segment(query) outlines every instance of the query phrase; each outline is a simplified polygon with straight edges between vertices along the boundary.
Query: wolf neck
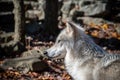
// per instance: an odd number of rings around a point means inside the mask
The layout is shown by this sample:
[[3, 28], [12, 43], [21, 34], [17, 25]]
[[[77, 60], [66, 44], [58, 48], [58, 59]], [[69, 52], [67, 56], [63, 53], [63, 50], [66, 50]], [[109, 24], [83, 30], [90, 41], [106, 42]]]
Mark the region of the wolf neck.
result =
[[[77, 42], [77, 44], [76, 43], [74, 48], [78, 48], [76, 50], [78, 50], [79, 56], [80, 54], [85, 56], [86, 55], [86, 56], [101, 57], [105, 56], [106, 54], [108, 54], [105, 50], [102, 49], [101, 47], [98, 46], [93, 40], [92, 38], [84, 33], [83, 31], [79, 31], [80, 32], [80, 35], [79, 36], [82, 36], [76, 40], [75, 42]], [[76, 45], [78, 45], [77, 47]], [[79, 48], [79, 49], [78, 49]]]
[[78, 49], [77, 50], [75, 46], [74, 49], [69, 50], [66, 55], [65, 58], [65, 65], [68, 72], [75, 80], [93, 80], [92, 73], [94, 66], [95, 63], [96, 65], [98, 61], [99, 62], [102, 57], [104, 57], [105, 52], [100, 48], [100, 51], [98, 46], [94, 44], [94, 47], [93, 45], [89, 43], [89, 44], [87, 43], [85, 43]]
[[[67, 49], [67, 53], [65, 59], [65, 65], [68, 72], [71, 76], [74, 76], [74, 79], [77, 80], [94, 80], [90, 77], [91, 75], [92, 77], [91, 72], [93, 69], [94, 68], [90, 66], [93, 66], [90, 64], [95, 64], [100, 61], [100, 59], [104, 57], [107, 53], [108, 52], [106, 52], [96, 44], [95, 44], [91, 38], [85, 34], [83, 34], [83, 36], [79, 38], [77, 38], [74, 44], [74, 47], [68, 50]], [[89, 77], [91, 79], [86, 79], [88, 78], [84, 76], [89, 75]]]
[[[91, 73], [93, 70], [90, 66], [85, 63], [91, 60], [91, 57], [89, 57], [79, 58], [79, 59], [75, 57], [74, 58], [72, 54], [71, 56], [71, 52], [69, 53], [67, 53], [65, 59], [65, 64], [67, 72], [76, 80], [93, 80], [92, 77], [92, 76]], [[87, 75], [91, 76], [91, 77], [86, 77], [86, 75]], [[96, 61], [90, 61], [94, 63]]]

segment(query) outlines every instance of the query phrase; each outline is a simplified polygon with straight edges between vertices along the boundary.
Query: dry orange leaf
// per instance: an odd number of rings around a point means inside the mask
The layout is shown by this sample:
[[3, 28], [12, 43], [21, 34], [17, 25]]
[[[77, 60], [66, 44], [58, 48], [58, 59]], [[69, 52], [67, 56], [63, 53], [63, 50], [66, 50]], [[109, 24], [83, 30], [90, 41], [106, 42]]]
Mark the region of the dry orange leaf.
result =
[[117, 38], [117, 33], [115, 32], [111, 32], [112, 37]]
[[118, 37], [120, 37], [120, 34], [117, 33]]
[[99, 29], [101, 28], [97, 25], [93, 23], [91, 23], [90, 26], [90, 27], [94, 28]]
[[91, 27], [95, 26], [95, 24], [91, 22], [90, 25]]
[[107, 30], [108, 28], [108, 24], [105, 24], [100, 27], [104, 30]]
[[15, 75], [19, 75], [19, 72], [15, 72]]
[[120, 37], [117, 38], [120, 40]]
[[101, 28], [97, 25], [95, 26], [94, 27], [94, 28], [99, 29]]
[[91, 35], [95, 37], [98, 37], [98, 30], [97, 32], [96, 30], [92, 32]]

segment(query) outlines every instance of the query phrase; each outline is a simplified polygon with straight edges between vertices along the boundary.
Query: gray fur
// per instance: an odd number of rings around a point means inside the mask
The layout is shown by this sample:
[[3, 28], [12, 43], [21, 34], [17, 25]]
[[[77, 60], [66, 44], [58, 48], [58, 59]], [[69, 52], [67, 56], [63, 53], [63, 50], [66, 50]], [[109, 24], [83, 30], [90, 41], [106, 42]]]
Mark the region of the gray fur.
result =
[[84, 33], [84, 29], [78, 25], [73, 22], [68, 21], [66, 24], [67, 27], [60, 33], [56, 41], [55, 45], [54, 45], [49, 49], [46, 51], [48, 52], [47, 56], [53, 58], [61, 58], [65, 57], [65, 63], [66, 69], [71, 76], [76, 80], [120, 80], [120, 55], [118, 54], [109, 54], [96, 44], [94, 42], [89, 36]]

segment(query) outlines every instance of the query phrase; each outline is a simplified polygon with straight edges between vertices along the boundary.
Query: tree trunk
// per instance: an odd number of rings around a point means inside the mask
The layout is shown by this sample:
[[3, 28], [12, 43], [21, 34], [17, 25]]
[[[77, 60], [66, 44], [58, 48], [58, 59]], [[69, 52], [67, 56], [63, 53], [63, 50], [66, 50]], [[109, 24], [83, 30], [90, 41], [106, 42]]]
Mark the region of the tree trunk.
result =
[[58, 19], [57, 21], [58, 15], [58, 0], [46, 0], [46, 4], [45, 15], [45, 31], [49, 33], [49, 34], [56, 35], [57, 32], [59, 32], [58, 29]]
[[25, 41], [25, 34], [24, 27], [25, 21], [25, 17], [24, 13], [25, 15], [24, 9], [24, 5], [23, 0], [13, 0], [14, 8], [14, 14], [15, 26], [15, 30], [14, 28], [15, 32], [14, 41], [20, 42], [24, 43]]

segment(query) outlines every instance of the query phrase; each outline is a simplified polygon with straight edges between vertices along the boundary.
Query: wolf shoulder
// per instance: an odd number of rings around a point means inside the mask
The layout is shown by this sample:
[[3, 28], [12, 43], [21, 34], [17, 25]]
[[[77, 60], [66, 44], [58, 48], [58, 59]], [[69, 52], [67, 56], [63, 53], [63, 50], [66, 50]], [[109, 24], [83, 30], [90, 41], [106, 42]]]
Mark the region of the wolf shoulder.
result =
[[97, 64], [102, 67], [107, 67], [113, 64], [113, 63], [116, 64], [114, 63], [119, 63], [120, 65], [120, 54], [107, 54], [100, 60], [101, 61]]
[[97, 65], [95, 70], [93, 71], [95, 71], [94, 74], [94, 79], [96, 76], [96, 79], [94, 80], [120, 80], [120, 55], [118, 54], [109, 54], [107, 55], [103, 58], [101, 60]]

